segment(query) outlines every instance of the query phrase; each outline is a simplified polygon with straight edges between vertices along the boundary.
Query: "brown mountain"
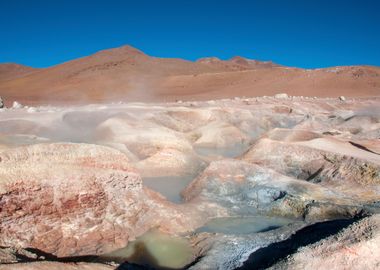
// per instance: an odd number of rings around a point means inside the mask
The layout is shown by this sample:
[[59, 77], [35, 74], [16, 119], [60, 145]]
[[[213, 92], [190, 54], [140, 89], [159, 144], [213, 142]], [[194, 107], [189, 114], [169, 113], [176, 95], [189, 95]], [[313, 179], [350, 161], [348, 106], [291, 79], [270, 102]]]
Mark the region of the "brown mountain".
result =
[[30, 67], [14, 63], [6, 63], [4, 64], [0, 64], [0, 81], [14, 79], [18, 77], [24, 76], [33, 72], [37, 70], [37, 69]]
[[8, 103], [17, 100], [25, 104], [62, 103], [70, 102], [75, 103], [112, 101], [116, 100], [135, 101], [169, 101], [177, 99], [187, 100], [224, 98], [238, 96], [254, 96], [271, 95], [281, 92], [285, 92], [291, 95], [334, 97], [342, 95], [351, 96], [380, 96], [380, 68], [371, 66], [348, 66], [309, 70], [305, 69], [285, 67], [269, 62], [265, 62], [236, 57], [229, 60], [221, 60], [217, 58], [204, 58], [194, 62], [179, 59], [151, 57], [130, 46], [124, 47], [101, 51], [92, 55], [43, 69], [35, 69], [15, 64], [0, 64], [0, 94]]

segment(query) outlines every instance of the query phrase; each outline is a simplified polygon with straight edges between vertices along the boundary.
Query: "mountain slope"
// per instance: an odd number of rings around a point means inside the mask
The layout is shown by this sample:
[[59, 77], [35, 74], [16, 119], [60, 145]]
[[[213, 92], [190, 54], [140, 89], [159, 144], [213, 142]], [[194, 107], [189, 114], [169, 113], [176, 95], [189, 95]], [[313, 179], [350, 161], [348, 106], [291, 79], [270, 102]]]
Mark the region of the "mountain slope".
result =
[[380, 68], [367, 66], [354, 66], [309, 70], [285, 67], [269, 62], [263, 62], [237, 57], [227, 60], [222, 60], [215, 58], [206, 58], [193, 62], [179, 59], [151, 57], [130, 46], [101, 51], [92, 55], [44, 69], [16, 68], [6, 70], [14, 70], [18, 72], [2, 72], [0, 67], [0, 95], [8, 102], [15, 100], [28, 104], [55, 103], [74, 103], [97, 102], [120, 100], [139, 101], [168, 101], [178, 99], [204, 99], [225, 98], [237, 96], [251, 96], [272, 95], [282, 91], [292, 95], [319, 96], [369, 96], [380, 95]]
[[33, 72], [37, 70], [37, 69], [30, 67], [14, 63], [6, 63], [4, 64], [0, 64], [0, 81], [14, 79], [18, 77], [24, 76]]

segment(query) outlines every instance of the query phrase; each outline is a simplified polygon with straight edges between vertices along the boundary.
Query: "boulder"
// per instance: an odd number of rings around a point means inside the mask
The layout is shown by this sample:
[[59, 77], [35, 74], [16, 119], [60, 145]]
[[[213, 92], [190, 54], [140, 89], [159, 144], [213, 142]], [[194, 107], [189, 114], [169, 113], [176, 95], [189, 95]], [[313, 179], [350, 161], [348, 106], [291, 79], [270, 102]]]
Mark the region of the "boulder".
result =
[[130, 240], [154, 227], [173, 233], [189, 231], [194, 226], [194, 219], [189, 218], [158, 194], [143, 187], [141, 178], [137, 170], [132, 167], [124, 154], [114, 149], [94, 145], [57, 143], [59, 144], [41, 144], [4, 150], [0, 152], [0, 246], [32, 247], [57, 256], [67, 256], [93, 254], [98, 254], [125, 246]]

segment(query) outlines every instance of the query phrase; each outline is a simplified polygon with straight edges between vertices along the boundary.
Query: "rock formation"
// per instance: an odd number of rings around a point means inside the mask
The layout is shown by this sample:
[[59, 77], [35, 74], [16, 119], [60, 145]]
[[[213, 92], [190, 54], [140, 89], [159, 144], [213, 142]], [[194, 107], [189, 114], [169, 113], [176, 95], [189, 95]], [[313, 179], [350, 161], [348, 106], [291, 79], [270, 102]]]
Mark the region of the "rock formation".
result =
[[3, 151], [0, 155], [0, 170], [1, 180], [0, 185], [1, 228], [0, 246], [32, 247], [59, 256], [66, 256], [94, 254], [100, 254], [126, 245], [130, 239], [154, 227], [158, 227], [165, 231], [184, 232], [191, 230], [193, 222], [188, 218], [166, 202], [157, 194], [143, 188], [140, 175], [130, 164], [125, 155], [116, 150], [100, 146], [81, 144], [38, 144], [32, 146]]
[[[0, 111], [0, 233], [0, 269], [124, 269], [139, 269], [139, 260], [130, 255], [125, 257], [128, 262], [121, 266], [122, 258], [118, 262], [107, 256], [142, 237], [148, 241], [152, 231], [178, 237], [191, 246], [191, 251], [183, 256], [191, 258], [190, 269], [290, 269], [315, 268], [318, 263], [332, 269], [334, 259], [351, 269], [377, 266], [377, 258], [370, 259], [370, 248], [377, 250], [378, 221], [380, 194], [380, 115], [378, 98], [347, 99], [344, 103], [336, 98], [327, 99], [295, 97], [279, 98], [269, 96], [260, 98], [243, 98], [177, 103], [120, 103], [78, 106], [56, 107], [49, 106], [9, 108]], [[147, 246], [138, 245], [136, 256], [151, 256]], [[356, 256], [367, 258], [365, 262], [358, 262]]]

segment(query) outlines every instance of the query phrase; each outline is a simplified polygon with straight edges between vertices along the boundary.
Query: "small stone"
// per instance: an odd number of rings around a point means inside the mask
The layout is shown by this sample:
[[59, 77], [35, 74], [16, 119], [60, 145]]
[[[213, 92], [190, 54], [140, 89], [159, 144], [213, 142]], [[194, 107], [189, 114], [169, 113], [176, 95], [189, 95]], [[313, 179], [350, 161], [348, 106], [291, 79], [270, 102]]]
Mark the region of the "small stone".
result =
[[290, 97], [285, 93], [278, 93], [280, 94], [276, 94], [274, 97], [277, 99], [287, 99]]
[[339, 99], [341, 101], [346, 101], [346, 98], [344, 96], [340, 96]]
[[20, 102], [14, 101], [12, 105], [12, 108], [15, 109], [21, 109], [23, 107], [22, 104], [18, 103]]
[[2, 98], [0, 96], [0, 108], [3, 108], [4, 107], [4, 103]]
[[29, 107], [27, 110], [28, 113], [33, 113], [37, 112], [37, 109], [34, 107]]

